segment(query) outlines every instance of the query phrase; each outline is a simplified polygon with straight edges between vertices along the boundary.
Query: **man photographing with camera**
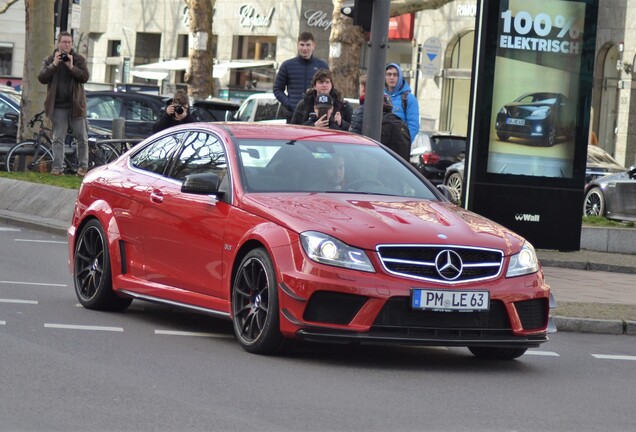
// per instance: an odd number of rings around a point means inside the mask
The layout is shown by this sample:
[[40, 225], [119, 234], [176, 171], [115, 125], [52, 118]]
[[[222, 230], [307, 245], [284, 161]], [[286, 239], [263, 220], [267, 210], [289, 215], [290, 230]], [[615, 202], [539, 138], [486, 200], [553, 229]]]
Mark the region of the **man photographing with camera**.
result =
[[85, 175], [88, 168], [88, 142], [86, 116], [86, 98], [83, 84], [89, 80], [89, 75], [85, 58], [72, 49], [73, 38], [69, 32], [63, 31], [57, 36], [57, 48], [51, 55], [44, 59], [38, 78], [41, 83], [47, 85], [47, 93], [45, 101], [45, 113], [52, 123], [52, 141], [53, 159], [51, 175], [61, 175], [64, 171], [64, 144], [69, 128], [71, 129], [77, 145], [77, 158], [79, 162], [77, 172], [79, 176]]
[[182, 90], [177, 90], [172, 98], [153, 126], [153, 133], [155, 133], [176, 125], [195, 122], [196, 120], [190, 113], [189, 102], [187, 94]]

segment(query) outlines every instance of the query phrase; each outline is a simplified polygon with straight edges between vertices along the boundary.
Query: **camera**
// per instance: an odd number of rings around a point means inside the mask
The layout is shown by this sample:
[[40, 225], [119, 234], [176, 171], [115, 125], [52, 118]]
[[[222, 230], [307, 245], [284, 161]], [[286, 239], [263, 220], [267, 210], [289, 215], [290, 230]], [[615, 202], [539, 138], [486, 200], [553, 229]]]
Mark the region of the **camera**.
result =
[[183, 106], [180, 105], [176, 105], [174, 110], [176, 114], [180, 115], [184, 113], [184, 109]]
[[319, 119], [328, 114], [328, 108], [319, 108], [318, 111], [318, 117]]
[[70, 60], [69, 57], [68, 53], [64, 52], [62, 52], [60, 56], [60, 60], [64, 62], [68, 62]]

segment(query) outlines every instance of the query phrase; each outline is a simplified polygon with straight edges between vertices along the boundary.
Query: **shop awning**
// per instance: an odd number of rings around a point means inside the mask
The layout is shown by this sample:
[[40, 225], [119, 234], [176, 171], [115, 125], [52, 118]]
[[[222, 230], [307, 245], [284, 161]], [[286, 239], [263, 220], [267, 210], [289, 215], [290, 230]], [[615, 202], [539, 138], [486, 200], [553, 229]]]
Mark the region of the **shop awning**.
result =
[[[179, 58], [173, 60], [134, 66], [131, 72], [132, 75], [142, 78], [160, 80], [166, 78], [169, 72], [187, 70], [189, 65], [189, 58]], [[270, 67], [274, 67], [276, 62], [269, 60], [232, 60], [230, 61], [217, 63], [213, 65], [213, 77], [219, 78], [226, 74], [231, 69], [244, 69]]]

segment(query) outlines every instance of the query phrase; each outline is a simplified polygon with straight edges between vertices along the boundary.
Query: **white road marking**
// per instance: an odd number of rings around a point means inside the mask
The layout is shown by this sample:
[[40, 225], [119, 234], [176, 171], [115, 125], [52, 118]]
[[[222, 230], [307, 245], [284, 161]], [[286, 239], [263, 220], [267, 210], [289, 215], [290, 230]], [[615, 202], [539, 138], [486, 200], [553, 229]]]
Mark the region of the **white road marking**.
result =
[[20, 230], [22, 229], [18, 228], [0, 227], [0, 231], [13, 232], [17, 232], [22, 231]]
[[61, 324], [45, 323], [44, 326], [45, 328], [66, 329], [79, 330], [100, 331], [121, 332], [125, 331], [120, 327], [90, 326], [86, 325], [73, 325]]
[[14, 241], [19, 242], [25, 242], [40, 243], [44, 243], [63, 244], [67, 244], [67, 241], [47, 240], [43, 240], [23, 239], [14, 239]]
[[592, 356], [599, 359], [620, 360], [627, 360], [636, 361], [636, 356], [618, 355], [610, 355], [596, 354], [592, 354]]
[[0, 303], [4, 303], [23, 304], [38, 304], [38, 301], [32, 300], [12, 299], [0, 299]]
[[197, 332], [176, 331], [166, 330], [156, 330], [153, 332], [157, 335], [165, 335], [186, 336], [201, 337], [224, 338], [233, 338], [233, 335], [228, 335], [211, 333]]
[[6, 321], [0, 321], [0, 325], [6, 325]]
[[558, 353], [549, 351], [527, 350], [526, 355], [545, 356], [559, 357], [560, 356]]
[[4, 284], [23, 285], [44, 286], [61, 287], [67, 287], [67, 285], [65, 284], [40, 283], [36, 282], [30, 282], [10, 281], [0, 281], [0, 284]]

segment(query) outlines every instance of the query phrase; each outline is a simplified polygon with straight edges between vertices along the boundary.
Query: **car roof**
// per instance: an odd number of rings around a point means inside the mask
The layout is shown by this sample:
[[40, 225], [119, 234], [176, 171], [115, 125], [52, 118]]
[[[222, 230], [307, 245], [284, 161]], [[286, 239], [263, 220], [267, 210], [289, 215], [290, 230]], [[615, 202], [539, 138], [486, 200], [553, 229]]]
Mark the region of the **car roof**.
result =
[[[255, 122], [218, 122], [214, 123], [196, 123], [197, 126], [205, 129], [218, 130], [220, 129], [238, 139], [279, 139], [291, 141], [308, 140], [326, 141], [336, 143], [350, 143], [365, 144], [377, 146], [377, 143], [362, 135], [347, 132], [309, 126]], [[192, 129], [194, 124], [188, 124], [179, 126], [174, 129]]]
[[162, 96], [153, 94], [132, 92], [117, 91], [97, 90], [92, 91], [86, 91], [87, 97], [93, 95], [97, 95], [101, 96], [106, 95], [116, 96], [118, 97], [127, 98], [146, 99], [160, 101], [162, 102], [170, 98], [167, 96]]

